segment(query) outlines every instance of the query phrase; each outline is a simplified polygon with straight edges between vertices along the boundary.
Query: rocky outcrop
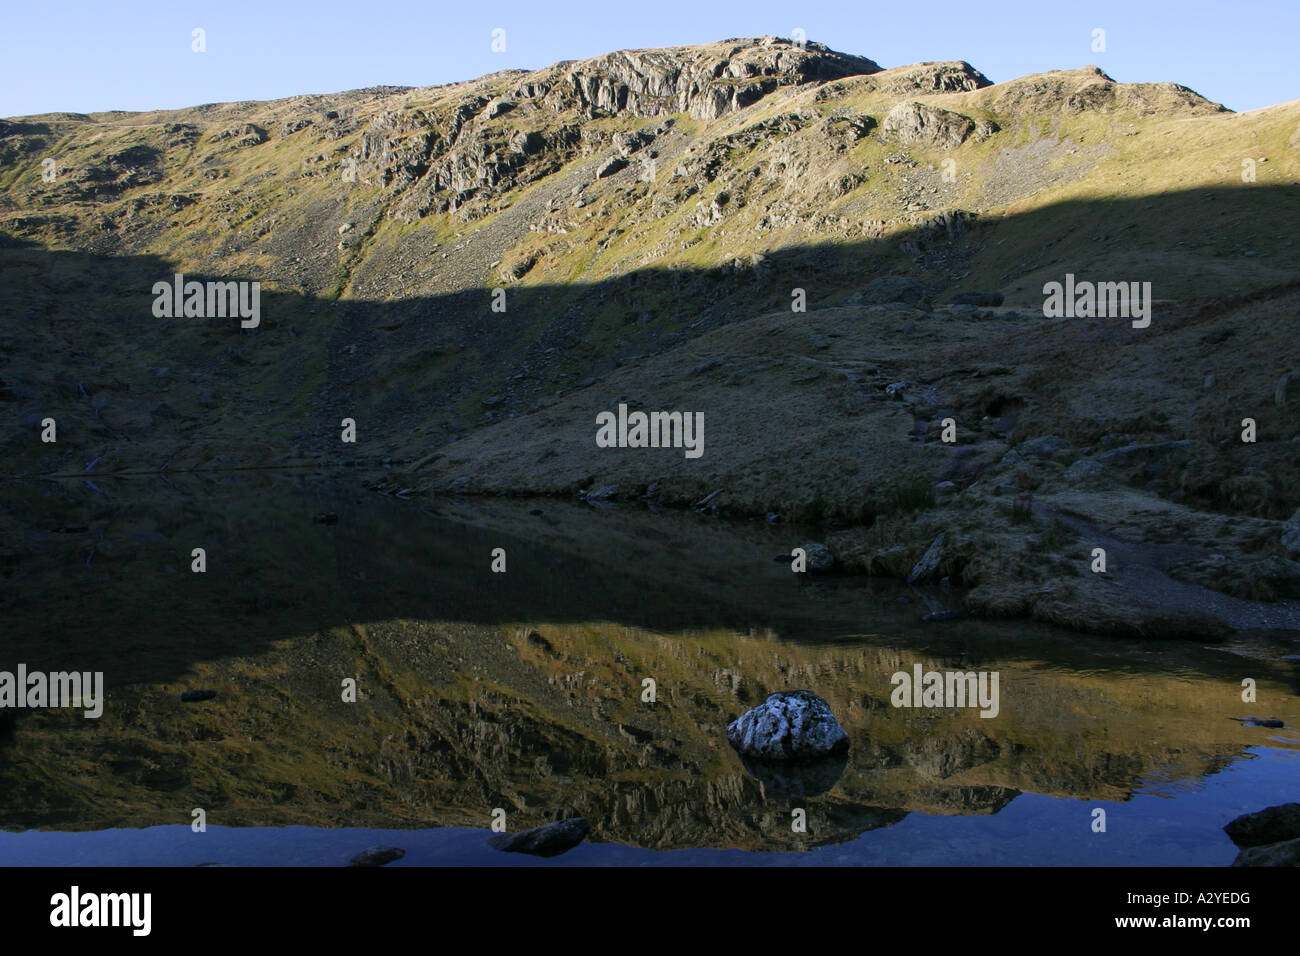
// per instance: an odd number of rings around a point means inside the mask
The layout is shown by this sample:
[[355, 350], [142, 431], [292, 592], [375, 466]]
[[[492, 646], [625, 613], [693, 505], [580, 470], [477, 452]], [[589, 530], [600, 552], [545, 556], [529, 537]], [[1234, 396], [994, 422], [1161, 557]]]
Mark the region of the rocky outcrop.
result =
[[887, 138], [902, 144], [919, 146], [925, 148], [954, 149], [973, 136], [984, 138], [998, 128], [990, 122], [979, 123], [961, 114], [913, 101], [896, 104], [887, 114], [882, 125], [882, 134]]
[[649, 117], [684, 112], [697, 119], [710, 120], [750, 105], [777, 88], [878, 72], [881, 68], [870, 59], [838, 53], [818, 43], [797, 44], [787, 39], [768, 37], [694, 47], [641, 51], [620, 51], [569, 65], [549, 84], [543, 101], [553, 110], [580, 109], [632, 114]]
[[921, 583], [933, 577], [937, 572], [942, 557], [945, 538], [944, 534], [938, 534], [912, 569], [906, 580], [908, 584]]
[[999, 85], [997, 94], [989, 103], [995, 111], [1023, 111], [1072, 113], [1103, 112], [1125, 109], [1143, 114], [1177, 112], [1193, 115], [1225, 112], [1225, 107], [1207, 100], [1188, 88], [1172, 83], [1119, 84], [1095, 65], [1076, 70], [1053, 71]]
[[888, 70], [880, 78], [882, 91], [893, 95], [930, 94], [971, 91], [993, 85], [990, 79], [964, 60], [951, 62], [925, 63]]

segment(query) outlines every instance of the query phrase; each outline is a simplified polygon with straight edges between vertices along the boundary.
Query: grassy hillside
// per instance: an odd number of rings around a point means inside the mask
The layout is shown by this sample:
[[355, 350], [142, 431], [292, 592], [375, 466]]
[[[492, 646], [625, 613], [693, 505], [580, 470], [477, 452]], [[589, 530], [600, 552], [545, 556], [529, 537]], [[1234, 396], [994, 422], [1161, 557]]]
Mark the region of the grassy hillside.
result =
[[[1175, 84], [1118, 84], [1093, 67], [992, 84], [968, 63], [928, 63], [883, 70], [871, 60], [765, 38], [659, 51], [635, 51], [427, 89], [387, 88], [141, 114], [53, 114], [0, 121], [0, 394], [7, 475], [76, 475], [405, 460], [416, 491], [572, 493], [615, 484], [618, 495], [689, 505], [716, 491], [713, 509], [821, 524], [844, 567], [904, 575], [944, 528], [943, 577], [971, 586], [972, 610], [1043, 617], [1103, 631], [1213, 635], [1225, 627], [1296, 626], [1300, 573], [1282, 523], [1300, 507], [1295, 328], [1300, 261], [1290, 223], [1300, 220], [1300, 101], [1236, 115]], [[704, 412], [706, 456], [594, 447], [595, 415], [618, 405]], [[1137, 331], [1122, 319], [1042, 319], [1043, 285], [1071, 273], [1082, 280], [1151, 282], [1152, 326]], [[262, 322], [153, 316], [151, 287], [173, 275], [261, 283]], [[1109, 580], [1088, 570], [1092, 547], [1115, 536], [1117, 561]], [[1000, 307], [955, 306], [955, 296], [997, 291]], [[1159, 550], [1171, 521], [1192, 551]], [[1048, 453], [1006, 454], [1029, 439], [1047, 439]], [[339, 442], [342, 419], [356, 420], [358, 442]], [[1245, 417], [1257, 421], [1258, 442], [1239, 441]], [[42, 421], [53, 417], [59, 442], [41, 443]], [[904, 304], [871, 283], [891, 275]], [[802, 290], [809, 311], [790, 312], [793, 290]], [[956, 423], [956, 443], [940, 440], [946, 418]]]

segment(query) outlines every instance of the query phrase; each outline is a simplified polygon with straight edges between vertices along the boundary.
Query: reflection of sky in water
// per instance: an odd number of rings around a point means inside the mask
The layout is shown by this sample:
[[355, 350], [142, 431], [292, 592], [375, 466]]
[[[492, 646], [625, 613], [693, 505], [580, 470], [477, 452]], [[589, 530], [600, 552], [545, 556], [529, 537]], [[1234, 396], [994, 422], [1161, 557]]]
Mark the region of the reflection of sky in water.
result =
[[[0, 863], [22, 866], [193, 865], [206, 861], [236, 865], [339, 866], [360, 850], [379, 844], [404, 847], [408, 855], [390, 866], [467, 865], [852, 865], [1227, 866], [1238, 851], [1220, 828], [1236, 816], [1300, 797], [1300, 753], [1250, 748], [1251, 756], [1203, 779], [1198, 787], [1169, 790], [1154, 781], [1157, 792], [1140, 793], [1125, 803], [1071, 800], [1023, 794], [997, 814], [985, 816], [932, 816], [915, 812], [893, 826], [871, 831], [848, 843], [807, 852], [756, 853], [736, 850], [646, 850], [619, 844], [584, 844], [550, 861], [488, 849], [488, 830], [449, 829], [409, 830], [209, 827], [205, 834], [193, 834], [187, 826], [77, 833], [42, 832], [0, 833]], [[1092, 809], [1106, 809], [1107, 833], [1091, 832]]]

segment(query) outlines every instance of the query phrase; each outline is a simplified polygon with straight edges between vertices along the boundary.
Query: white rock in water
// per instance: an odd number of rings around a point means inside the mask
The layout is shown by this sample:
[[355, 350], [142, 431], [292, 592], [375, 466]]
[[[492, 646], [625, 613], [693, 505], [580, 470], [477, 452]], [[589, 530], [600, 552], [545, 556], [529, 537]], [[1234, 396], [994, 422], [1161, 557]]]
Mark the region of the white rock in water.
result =
[[743, 754], [760, 759], [784, 760], [817, 757], [845, 752], [849, 745], [848, 736], [833, 715], [827, 702], [821, 697], [807, 690], [773, 693], [763, 703], [747, 712], [728, 725], [727, 733], [730, 744]]

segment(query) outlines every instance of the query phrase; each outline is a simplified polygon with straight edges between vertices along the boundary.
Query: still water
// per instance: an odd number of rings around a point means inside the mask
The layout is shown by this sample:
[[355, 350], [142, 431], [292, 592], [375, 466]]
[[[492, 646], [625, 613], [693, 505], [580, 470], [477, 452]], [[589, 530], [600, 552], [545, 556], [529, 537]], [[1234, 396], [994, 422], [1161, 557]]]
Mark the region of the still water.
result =
[[[1094, 639], [1025, 622], [920, 622], [926, 612], [959, 605], [959, 595], [886, 581], [796, 575], [772, 557], [810, 539], [791, 527], [553, 501], [390, 499], [341, 480], [246, 473], [205, 478], [9, 483], [0, 496], [5, 624], [0, 669], [103, 671], [107, 694], [103, 716], [92, 721], [71, 710], [25, 710], [0, 730], [0, 863], [11, 865], [341, 865], [368, 845], [402, 846], [406, 865], [1228, 865], [1237, 852], [1220, 828], [1238, 814], [1300, 798], [1300, 672], [1295, 634], [1251, 634], [1222, 646]], [[800, 687], [825, 697], [852, 740], [847, 761], [810, 776], [775, 775], [743, 763], [726, 742], [725, 725], [772, 692]], [[914, 669], [997, 672], [998, 714], [984, 719], [975, 708], [894, 708], [892, 675]], [[488, 849], [489, 822], [502, 811], [510, 831], [580, 814], [594, 826], [588, 843], [548, 861]], [[1280, 717], [1282, 729], [1243, 725], [1245, 716]], [[181, 703], [185, 690], [215, 690], [208, 701]], [[1241, 702], [1242, 679], [1255, 680], [1257, 702]], [[491, 571], [495, 549], [505, 550], [506, 572]], [[194, 573], [194, 548], [203, 548], [206, 571]], [[791, 828], [794, 810], [806, 816], [806, 832]], [[199, 809], [207, 830], [190, 829]]]

